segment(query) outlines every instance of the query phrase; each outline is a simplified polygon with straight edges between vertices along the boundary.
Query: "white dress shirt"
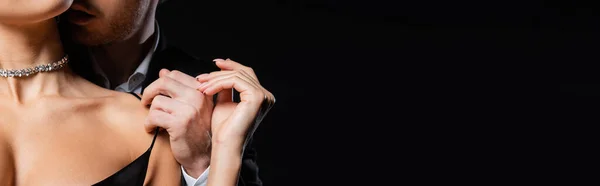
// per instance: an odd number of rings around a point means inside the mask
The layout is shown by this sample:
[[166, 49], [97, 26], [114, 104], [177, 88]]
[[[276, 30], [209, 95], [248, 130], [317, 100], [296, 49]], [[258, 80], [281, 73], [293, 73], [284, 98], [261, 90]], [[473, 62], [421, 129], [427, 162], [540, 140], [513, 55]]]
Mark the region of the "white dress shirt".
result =
[[[160, 31], [157, 21], [155, 24], [154, 45], [137, 68], [133, 74], [128, 78], [128, 81], [121, 84], [115, 88], [116, 91], [127, 92], [133, 92], [141, 95], [142, 84], [145, 80], [152, 57], [158, 46], [160, 37]], [[198, 179], [194, 178], [186, 173], [182, 165], [181, 168], [187, 186], [206, 186], [207, 182], [209, 167], [202, 173]], [[102, 70], [95, 59], [90, 54], [93, 65], [95, 71], [98, 75], [102, 77], [104, 87], [110, 89], [111, 83], [106, 75]]]

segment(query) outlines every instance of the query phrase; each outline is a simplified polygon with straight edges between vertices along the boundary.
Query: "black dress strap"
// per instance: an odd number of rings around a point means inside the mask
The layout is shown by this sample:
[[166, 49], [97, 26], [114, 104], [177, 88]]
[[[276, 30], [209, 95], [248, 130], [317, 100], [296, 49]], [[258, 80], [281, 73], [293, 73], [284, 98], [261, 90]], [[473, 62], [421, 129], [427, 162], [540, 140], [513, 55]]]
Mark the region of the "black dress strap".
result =
[[[159, 132], [159, 128], [157, 127], [155, 130], [155, 132], [153, 140], [149, 149], [147, 150], [150, 151], [151, 151], [155, 142], [156, 139]], [[141, 100], [141, 97], [137, 94], [134, 92], [127, 92], [130, 94]]]
[[155, 129], [153, 140], [150, 147], [149, 147], [148, 151], [152, 151], [154, 145], [157, 137], [159, 133], [159, 129], [157, 126]]
[[[157, 127], [155, 130], [155, 132], [153, 140], [149, 149], [147, 150], [150, 151], [151, 151], [153, 147], [154, 144], [159, 132], [159, 128]], [[127, 92], [130, 94], [141, 100], [141, 97], [137, 94], [134, 92]]]
[[[141, 155], [135, 160], [123, 168], [112, 175], [97, 183], [92, 186], [142, 186], [144, 182], [149, 162], [151, 152], [155, 143], [157, 137], [159, 133], [159, 129], [158, 126], [155, 130], [154, 135], [152, 142], [150, 146], [145, 153]], [[129, 93], [133, 95], [139, 99], [142, 99], [136, 94], [131, 92]]]
[[137, 94], [133, 92], [129, 92], [127, 93], [131, 94], [137, 98], [141, 100], [141, 97]]

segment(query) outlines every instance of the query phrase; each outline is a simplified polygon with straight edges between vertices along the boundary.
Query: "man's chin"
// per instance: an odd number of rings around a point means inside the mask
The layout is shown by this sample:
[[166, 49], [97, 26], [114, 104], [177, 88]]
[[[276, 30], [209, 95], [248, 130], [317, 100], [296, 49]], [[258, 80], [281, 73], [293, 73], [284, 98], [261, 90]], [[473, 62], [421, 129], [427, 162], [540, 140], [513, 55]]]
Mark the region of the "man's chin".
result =
[[82, 45], [91, 47], [93, 46], [97, 46], [105, 44], [107, 42], [105, 42], [99, 38], [95, 37], [91, 34], [74, 33], [73, 35], [72, 33], [72, 40], [76, 43]]
[[71, 29], [71, 40], [78, 44], [86, 46], [96, 46], [101, 45], [107, 43], [100, 37], [100, 34], [94, 33], [87, 30], [86, 28], [77, 26], [72, 26]]

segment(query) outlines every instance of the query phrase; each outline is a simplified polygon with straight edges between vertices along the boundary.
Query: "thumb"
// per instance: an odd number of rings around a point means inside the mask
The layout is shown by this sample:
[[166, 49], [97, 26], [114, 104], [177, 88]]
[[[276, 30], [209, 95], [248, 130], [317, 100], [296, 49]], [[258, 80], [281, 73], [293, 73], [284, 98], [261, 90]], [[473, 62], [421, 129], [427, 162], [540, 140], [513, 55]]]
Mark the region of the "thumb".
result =
[[246, 102], [242, 102], [237, 106], [231, 116], [230, 122], [232, 126], [231, 126], [230, 130], [234, 130], [233, 135], [235, 136], [227, 136], [233, 138], [239, 138], [243, 140], [249, 132], [253, 132], [257, 126], [255, 126], [256, 113], [258, 112], [258, 109], [254, 106]]

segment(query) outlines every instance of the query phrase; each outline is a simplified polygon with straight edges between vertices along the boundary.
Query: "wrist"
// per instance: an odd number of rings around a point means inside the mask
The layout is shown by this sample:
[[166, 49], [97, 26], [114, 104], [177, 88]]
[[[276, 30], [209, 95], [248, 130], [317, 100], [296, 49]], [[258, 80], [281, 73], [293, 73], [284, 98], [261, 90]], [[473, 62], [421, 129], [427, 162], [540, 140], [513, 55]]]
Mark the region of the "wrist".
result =
[[210, 156], [203, 156], [195, 159], [195, 160], [181, 165], [186, 173], [190, 176], [196, 179], [199, 178], [202, 173], [207, 169], [210, 164]]
[[218, 136], [213, 136], [213, 138], [211, 140], [211, 146], [212, 148], [216, 147], [220, 147], [221, 149], [226, 148], [233, 148], [240, 147], [240, 148], [243, 146], [245, 138], [241, 137], [234, 137], [224, 136], [220, 136], [216, 135]]
[[241, 152], [242, 152], [240, 145], [233, 145], [230, 143], [222, 143], [217, 145], [213, 146], [211, 153], [211, 167], [210, 173], [208, 176], [208, 181], [207, 185], [235, 185], [238, 179], [237, 178], [240, 170], [242, 158]]

